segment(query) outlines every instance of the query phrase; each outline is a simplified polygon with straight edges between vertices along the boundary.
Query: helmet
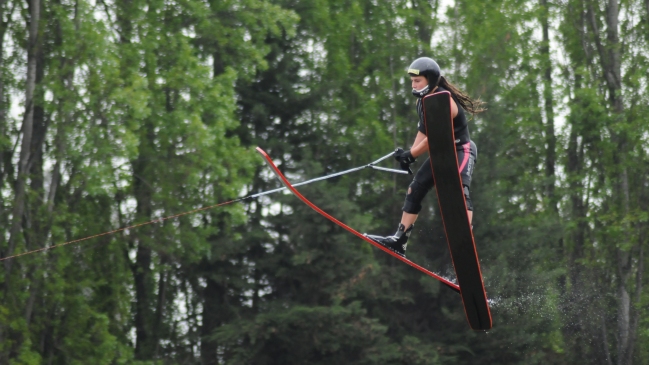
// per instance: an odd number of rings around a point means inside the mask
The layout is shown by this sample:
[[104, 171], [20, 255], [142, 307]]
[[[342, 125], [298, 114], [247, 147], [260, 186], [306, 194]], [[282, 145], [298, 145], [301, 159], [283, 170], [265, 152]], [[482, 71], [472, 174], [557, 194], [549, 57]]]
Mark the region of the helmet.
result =
[[432, 89], [436, 87], [439, 81], [441, 74], [439, 66], [433, 59], [426, 57], [421, 57], [412, 62], [408, 70], [408, 74], [412, 76], [424, 76], [428, 81], [428, 85], [424, 88], [420, 90], [412, 90], [413, 95], [420, 97], [424, 96]]

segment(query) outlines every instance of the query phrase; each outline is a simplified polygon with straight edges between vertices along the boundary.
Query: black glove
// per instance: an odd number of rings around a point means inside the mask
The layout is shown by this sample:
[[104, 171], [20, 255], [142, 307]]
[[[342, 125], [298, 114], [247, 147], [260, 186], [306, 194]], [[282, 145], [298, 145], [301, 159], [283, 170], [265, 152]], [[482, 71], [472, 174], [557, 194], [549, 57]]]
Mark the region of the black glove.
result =
[[414, 158], [409, 150], [405, 151], [401, 148], [397, 148], [394, 153], [393, 156], [400, 164], [401, 169], [410, 173], [408, 174], [412, 174], [412, 170], [410, 169], [409, 165], [415, 162], [415, 158]]

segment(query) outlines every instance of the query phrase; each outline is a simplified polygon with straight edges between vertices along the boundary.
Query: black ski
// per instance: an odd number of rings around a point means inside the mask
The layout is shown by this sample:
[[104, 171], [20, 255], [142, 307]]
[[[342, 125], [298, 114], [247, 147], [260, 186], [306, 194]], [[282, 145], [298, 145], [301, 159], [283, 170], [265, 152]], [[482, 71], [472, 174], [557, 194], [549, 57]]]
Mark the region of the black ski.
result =
[[453, 125], [451, 115], [451, 97], [449, 92], [444, 91], [423, 97], [425, 121], [428, 139], [428, 146], [438, 200], [448, 243], [461, 293], [467, 319], [472, 329], [477, 330], [489, 330], [492, 326], [492, 321], [485, 291], [477, 253], [467, 211], [458, 165]]

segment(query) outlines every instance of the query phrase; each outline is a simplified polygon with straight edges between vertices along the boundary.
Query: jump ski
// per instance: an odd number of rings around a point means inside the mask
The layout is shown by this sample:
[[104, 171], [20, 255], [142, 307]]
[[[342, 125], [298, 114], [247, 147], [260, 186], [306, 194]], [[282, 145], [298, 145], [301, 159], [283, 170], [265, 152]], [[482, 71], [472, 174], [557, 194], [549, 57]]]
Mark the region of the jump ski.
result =
[[425, 96], [423, 100], [425, 122], [428, 139], [428, 148], [439, 205], [445, 231], [456, 274], [467, 319], [472, 329], [477, 330], [489, 330], [492, 326], [492, 321], [471, 226], [468, 218], [461, 178], [459, 173], [450, 101], [451, 97], [449, 92], [444, 91]]
[[265, 151], [258, 147], [255, 149], [264, 159], [267, 164], [286, 188], [290, 190], [295, 196], [317, 212], [333, 222], [366, 242], [367, 242], [392, 256], [426, 274], [438, 280], [445, 285], [456, 292], [460, 293], [460, 287], [456, 284], [405, 258], [395, 253], [389, 249], [368, 238], [359, 232], [348, 226], [322, 210], [299, 193], [295, 188], [282, 173]]

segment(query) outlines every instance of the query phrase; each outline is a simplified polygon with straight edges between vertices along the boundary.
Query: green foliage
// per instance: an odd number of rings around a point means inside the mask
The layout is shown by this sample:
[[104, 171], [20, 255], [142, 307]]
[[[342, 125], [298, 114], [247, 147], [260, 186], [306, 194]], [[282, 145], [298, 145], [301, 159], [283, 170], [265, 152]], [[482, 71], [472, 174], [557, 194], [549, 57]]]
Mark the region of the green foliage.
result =
[[[227, 363], [237, 364], [242, 363], [250, 363], [263, 364], [280, 362], [288, 364], [301, 364], [305, 363], [318, 364], [343, 363], [358, 364], [388, 363], [398, 355], [395, 346], [386, 342], [385, 327], [380, 325], [376, 321], [366, 317], [359, 302], [354, 302], [346, 306], [311, 307], [295, 306], [288, 309], [277, 308], [256, 317], [255, 322], [235, 321], [217, 330], [213, 338], [231, 349], [231, 356]], [[240, 338], [244, 338], [245, 346], [241, 346]]]
[[[646, 363], [649, 339], [647, 313], [648, 144], [648, 11], [641, 0], [619, 2], [619, 14], [608, 13], [616, 3], [570, 0], [564, 3], [461, 0], [448, 4], [438, 1], [247, 0], [171, 1], [147, 0], [100, 2], [61, 0], [41, 2], [33, 72], [36, 83], [28, 177], [24, 202], [16, 194], [21, 145], [28, 122], [26, 101], [29, 25], [35, 0], [22, 3], [11, 1], [0, 3], [0, 223], [2, 257], [165, 217], [280, 186], [253, 151], [256, 145], [265, 149], [293, 182], [365, 164], [413, 141], [417, 119], [406, 69], [411, 60], [423, 55], [435, 57], [449, 80], [487, 104], [488, 111], [472, 118], [469, 131], [479, 150], [472, 188], [475, 234], [495, 325], [488, 334], [469, 331], [459, 297], [439, 284], [367, 245], [287, 194], [277, 194], [162, 221], [15, 259], [0, 274], [0, 363], [15, 364], [503, 364]], [[299, 189], [315, 204], [361, 232], [392, 234], [410, 178], [366, 170]], [[430, 193], [408, 246], [408, 257], [445, 276], [454, 276], [435, 196]], [[14, 248], [8, 244], [16, 207], [24, 207]], [[539, 34], [545, 20], [549, 25], [549, 43]]]

